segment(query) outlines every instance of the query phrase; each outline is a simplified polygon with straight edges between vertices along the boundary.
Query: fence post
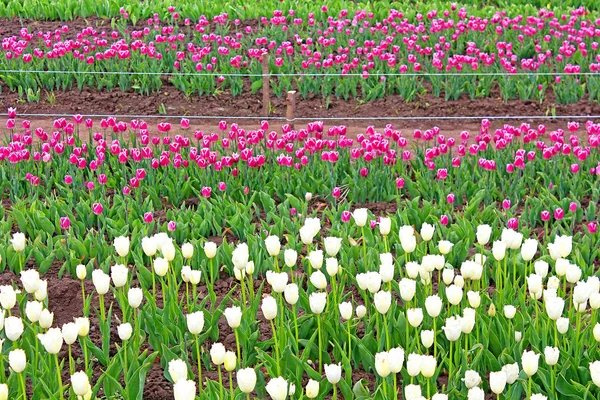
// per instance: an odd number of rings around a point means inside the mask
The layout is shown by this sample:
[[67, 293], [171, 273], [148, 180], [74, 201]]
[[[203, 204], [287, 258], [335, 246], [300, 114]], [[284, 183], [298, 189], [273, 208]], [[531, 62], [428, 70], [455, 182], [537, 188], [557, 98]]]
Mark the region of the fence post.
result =
[[263, 91], [263, 116], [267, 117], [269, 116], [270, 100], [270, 96], [269, 92], [270, 88], [269, 79], [269, 57], [268, 52], [262, 55], [262, 74], [263, 83], [262, 87]]
[[286, 103], [287, 107], [286, 112], [286, 117], [288, 124], [292, 127], [290, 128], [295, 129], [295, 117], [296, 101], [295, 97], [296, 91], [288, 91], [287, 94]]

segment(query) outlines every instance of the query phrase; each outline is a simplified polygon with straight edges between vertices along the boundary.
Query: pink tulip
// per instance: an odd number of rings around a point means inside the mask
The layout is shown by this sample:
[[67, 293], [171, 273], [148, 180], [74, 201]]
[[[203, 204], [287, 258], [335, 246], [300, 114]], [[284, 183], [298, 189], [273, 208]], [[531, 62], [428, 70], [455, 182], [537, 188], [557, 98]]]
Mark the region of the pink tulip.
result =
[[130, 186], [125, 185], [122, 189], [122, 194], [126, 196], [131, 194], [131, 190], [132, 190]]
[[94, 203], [92, 207], [92, 210], [95, 215], [99, 215], [102, 214], [103, 210], [103, 208], [102, 204], [98, 203]]
[[405, 184], [405, 182], [404, 178], [397, 178], [396, 181], [396, 187], [399, 189], [403, 188]]
[[562, 208], [558, 208], [554, 210], [554, 218], [557, 220], [562, 220], [564, 216], [564, 211]]
[[60, 220], [60, 225], [61, 229], [67, 230], [69, 229], [71, 224], [70, 221], [69, 217], [61, 217]]
[[201, 192], [202, 196], [206, 198], [210, 197], [212, 192], [212, 188], [210, 187], [203, 187], [201, 190]]
[[570, 202], [569, 209], [572, 212], [576, 212], [578, 208], [578, 204], [575, 202]]
[[190, 127], [190, 123], [189, 119], [183, 118], [182, 118], [180, 122], [180, 125], [181, 129], [188, 129]]
[[375, 229], [377, 225], [377, 221], [373, 220], [371, 220], [370, 223], [370, 227], [371, 229]]
[[147, 212], [143, 214], [143, 219], [145, 223], [151, 223], [153, 220], [153, 214], [151, 212]]
[[438, 169], [436, 175], [436, 179], [441, 180], [445, 180], [447, 177], [448, 176], [447, 169], [443, 168], [439, 168], [441, 169]]
[[440, 224], [444, 226], [447, 226], [449, 222], [449, 217], [445, 214], [440, 217]]
[[367, 177], [369, 173], [369, 170], [367, 168], [363, 167], [362, 169], [361, 167], [360, 173], [361, 177]]
[[508, 199], [504, 199], [502, 203], [502, 208], [506, 210], [506, 209], [510, 209], [511, 207], [511, 201]]
[[297, 213], [297, 212], [296, 208], [292, 207], [291, 209], [290, 207], [290, 214], [291, 216], [295, 216]]
[[573, 164], [571, 164], [570, 169], [571, 172], [575, 174], [576, 173], [578, 173], [580, 168], [579, 165], [580, 164], [575, 163]]
[[334, 187], [332, 191], [332, 196], [337, 199], [338, 198], [340, 197], [341, 193], [341, 189], [338, 187]]
[[347, 223], [349, 222], [351, 218], [351, 214], [350, 211], [343, 211], [341, 215], [342, 222]]
[[169, 221], [167, 225], [168, 230], [171, 231], [171, 232], [176, 230], [177, 226], [176, 222], [174, 221]]
[[587, 225], [588, 231], [589, 233], [594, 234], [597, 232], [598, 227], [596, 222], [589, 222]]
[[507, 223], [507, 227], [510, 229], [517, 230], [519, 226], [519, 222], [518, 218], [514, 217], [512, 218], [510, 218]]
[[65, 175], [64, 179], [64, 183], [68, 185], [72, 184], [73, 180], [72, 176], [70, 175]]
[[455, 195], [452, 193], [451, 193], [447, 195], [446, 199], [448, 204], [453, 205], [455, 201]]
[[95, 189], [95, 185], [94, 182], [90, 181], [89, 180], [86, 184], [87, 189], [90, 190], [90, 191]]
[[218, 189], [221, 191], [225, 191], [227, 187], [226, 183], [224, 182], [219, 182], [218, 185]]
[[544, 222], [549, 220], [551, 216], [550, 212], [547, 210], [543, 210], [542, 212], [541, 210], [540, 216], [542, 220]]

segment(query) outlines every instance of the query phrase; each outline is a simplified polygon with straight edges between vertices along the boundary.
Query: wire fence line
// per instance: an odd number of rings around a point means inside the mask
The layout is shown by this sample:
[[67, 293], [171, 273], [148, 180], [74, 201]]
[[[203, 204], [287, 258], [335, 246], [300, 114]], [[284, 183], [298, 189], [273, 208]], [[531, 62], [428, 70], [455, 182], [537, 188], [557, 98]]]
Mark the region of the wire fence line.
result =
[[[233, 116], [179, 115], [160, 115], [152, 114], [148, 115], [138, 114], [86, 114], [82, 117], [93, 118], [107, 118], [138, 119], [169, 119], [210, 120], [274, 120], [290, 122], [301, 121], [342, 121], [346, 120], [353, 121], [415, 121], [438, 120], [475, 120], [479, 119], [498, 120], [536, 119], [537, 120], [563, 120], [600, 119], [600, 115], [516, 115], [466, 116], [397, 116], [393, 117], [385, 116], [369, 116], [355, 117], [351, 116], [329, 117], [296, 117], [292, 119], [279, 116]], [[76, 114], [54, 113], [19, 113], [18, 117], [37, 118], [69, 118]]]
[[[262, 77], [266, 76], [273, 77], [363, 77], [363, 73], [267, 73], [269, 74], [255, 73], [240, 74], [226, 73], [184, 72], [154, 72], [150, 71], [146, 72], [136, 71], [76, 71], [54, 70], [16, 70], [0, 70], [0, 74], [53, 74], [117, 75], [154, 76], [197, 76], [218, 78], [219, 77]], [[498, 71], [496, 72], [463, 72], [459, 73], [447, 72], [429, 73], [425, 72], [389, 73], [378, 72], [368, 73], [368, 77], [426, 77], [430, 76], [445, 77], [469, 77], [473, 76], [477, 77], [488, 76], [549, 76], [553, 77], [558, 76], [595, 76], [600, 77], [600, 72], [581, 72], [577, 73], [559, 72], [522, 72], [512, 73], [504, 71]]]

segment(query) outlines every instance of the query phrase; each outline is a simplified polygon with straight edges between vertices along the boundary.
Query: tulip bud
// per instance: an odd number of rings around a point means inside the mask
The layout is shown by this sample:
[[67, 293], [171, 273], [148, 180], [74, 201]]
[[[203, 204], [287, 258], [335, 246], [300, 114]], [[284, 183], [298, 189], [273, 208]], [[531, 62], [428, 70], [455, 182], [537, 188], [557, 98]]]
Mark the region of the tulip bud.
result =
[[597, 387], [600, 387], [600, 361], [595, 361], [589, 364], [590, 372], [592, 380]]
[[175, 384], [173, 388], [174, 392], [174, 400], [194, 400], [196, 396], [196, 383], [192, 380], [182, 379]]
[[568, 331], [570, 324], [569, 319], [564, 317], [563, 317], [556, 319], [556, 324], [558, 332], [562, 334], [564, 334]]
[[231, 351], [226, 351], [224, 361], [224, 366], [226, 371], [231, 372], [236, 369], [237, 362], [237, 358], [235, 353]]
[[130, 241], [128, 237], [121, 236], [114, 238], [113, 246], [114, 246], [117, 253], [120, 257], [125, 257], [128, 255], [130, 246]]
[[285, 265], [289, 268], [293, 268], [296, 264], [298, 255], [297, 251], [296, 251], [292, 249], [286, 249], [284, 252], [284, 259]]
[[20, 232], [16, 232], [18, 233], [13, 233], [12, 238], [10, 241], [15, 252], [19, 253], [23, 251], [25, 247], [26, 239], [24, 234]]
[[364, 305], [358, 305], [356, 308], [356, 315], [359, 319], [363, 318], [366, 314], [367, 309], [366, 308]]
[[40, 279], [39, 272], [33, 269], [22, 271], [20, 273], [21, 277], [20, 278], [24, 288], [27, 293], [32, 294], [36, 292], [39, 288], [40, 283]]
[[327, 285], [327, 281], [325, 275], [319, 270], [317, 270], [311, 274], [310, 279], [311, 284], [316, 288], [320, 290], [324, 290], [325, 289]]
[[252, 368], [245, 368], [237, 371], [236, 375], [238, 386], [242, 392], [247, 394], [251, 393], [254, 389], [256, 385], [257, 379], [256, 371]]
[[386, 314], [390, 308], [391, 304], [391, 293], [387, 291], [380, 291], [375, 294], [374, 299], [375, 307], [377, 311], [381, 314]]
[[85, 371], [80, 371], [71, 375], [71, 385], [74, 392], [79, 398], [79, 396], [83, 397], [90, 393], [92, 389], [87, 375], [86, 375]]
[[53, 318], [54, 314], [48, 311], [50, 310], [47, 309], [43, 309], [40, 315], [39, 323], [40, 325], [43, 329], [47, 329], [51, 327], [53, 323]]
[[79, 280], [85, 280], [87, 276], [87, 269], [85, 265], [79, 264], [76, 268], [76, 275]]
[[218, 366], [224, 363], [226, 351], [222, 343], [213, 343], [210, 350], [210, 354], [211, 360], [214, 364]]
[[434, 295], [427, 297], [425, 301], [425, 307], [427, 312], [429, 316], [434, 318], [440, 315], [441, 310], [442, 306], [442, 302], [438, 295]]
[[423, 223], [421, 229], [420, 233], [423, 240], [424, 241], [430, 241], [433, 237], [433, 235], [435, 231], [435, 226], [427, 223]]
[[325, 364], [324, 366], [326, 377], [329, 382], [330, 383], [335, 385], [336, 384], [341, 380], [341, 363], [337, 363], [339, 364]]
[[420, 333], [421, 341], [424, 347], [428, 349], [429, 348], [433, 345], [434, 339], [434, 334], [433, 330], [422, 330]]
[[309, 297], [309, 303], [311, 311], [315, 314], [321, 314], [323, 311], [325, 307], [327, 298], [327, 293], [323, 292], [313, 292]]
[[421, 308], [411, 308], [406, 311], [407, 317], [407, 319], [410, 325], [415, 328], [419, 326], [423, 320], [423, 312]]
[[128, 302], [130, 306], [131, 307], [135, 309], [139, 308], [142, 302], [143, 298], [143, 292], [141, 288], [130, 288], [128, 291]]
[[389, 354], [386, 352], [382, 352], [375, 354], [375, 366], [377, 374], [383, 378], [386, 378], [391, 372], [389, 361]]
[[319, 270], [321, 268], [324, 259], [322, 250], [312, 250], [308, 255], [308, 259], [313, 269]]
[[118, 288], [125, 286], [127, 282], [128, 278], [128, 268], [122, 264], [118, 264], [111, 267], [111, 278], [115, 287]]
[[514, 306], [510, 305], [505, 305], [504, 308], [504, 314], [507, 319], [513, 319], [516, 314], [516, 309]]
[[242, 314], [241, 308], [237, 306], [233, 306], [226, 309], [225, 308], [224, 314], [227, 320], [228, 325], [233, 329], [235, 329], [239, 327], [241, 322]]
[[550, 366], [553, 366], [557, 364], [559, 359], [560, 353], [559, 349], [555, 347], [546, 346], [544, 350], [544, 355], [546, 364]]
[[76, 323], [72, 322], [64, 324], [63, 325], [61, 330], [64, 341], [68, 346], [72, 345], [77, 339], [79, 331], [79, 328]]
[[368, 216], [368, 213], [366, 208], [358, 208], [353, 211], [352, 216], [354, 218], [355, 222], [358, 227], [364, 227], [366, 224]]
[[7, 384], [0, 384], [0, 400], [7, 400], [8, 398], [9, 393], [8, 386]]
[[531, 377], [537, 372], [538, 368], [538, 363], [540, 355], [535, 353], [532, 351], [524, 351], [522, 356], [521, 363], [523, 367], [523, 370], [527, 376]]
[[421, 355], [415, 353], [411, 353], [408, 357], [406, 365], [406, 368], [408, 373], [411, 377], [415, 377], [420, 374], [421, 370]]
[[25, 313], [27, 318], [30, 322], [35, 323], [39, 321], [41, 313], [43, 309], [43, 303], [36, 301], [27, 301], [25, 309]]
[[5, 319], [4, 324], [4, 330], [7, 338], [13, 342], [17, 341], [23, 333], [24, 329], [24, 325], [20, 317], [10, 316]]
[[310, 379], [307, 384], [305, 388], [305, 393], [307, 398], [312, 399], [316, 398], [318, 396], [319, 392], [319, 382], [312, 379]]
[[153, 237], [144, 237], [142, 240], [142, 248], [144, 252], [147, 257], [152, 257], [156, 254], [157, 250], [157, 243], [155, 238]]
[[507, 381], [507, 375], [505, 371], [500, 371], [498, 372], [490, 372], [489, 379], [490, 388], [492, 392], [498, 395], [502, 393], [506, 387]]
[[423, 355], [421, 358], [421, 373], [424, 377], [428, 379], [432, 377], [434, 375], [437, 364], [436, 360], [433, 356], [429, 355]]
[[200, 334], [204, 326], [204, 315], [203, 311], [197, 311], [186, 315], [187, 328], [194, 336]]
[[281, 244], [280, 243], [280, 239], [276, 236], [270, 236], [265, 239], [265, 245], [270, 256], [275, 257], [279, 256]]
[[480, 385], [482, 381], [480, 376], [476, 371], [472, 370], [468, 370], [465, 372], [465, 376], [462, 380], [467, 388], [468, 389], [479, 386]]
[[390, 234], [391, 228], [391, 218], [387, 217], [381, 217], [379, 221], [379, 225], [380, 233], [382, 236], [386, 236]]
[[168, 364], [168, 371], [170, 376], [174, 383], [177, 383], [178, 381], [187, 379], [188, 371], [186, 362], [180, 359], [172, 359]]
[[96, 290], [99, 295], [103, 295], [107, 293], [109, 289], [110, 281], [110, 276], [105, 273], [101, 269], [97, 269], [92, 272], [92, 280]]
[[153, 267], [155, 272], [158, 276], [163, 277], [167, 274], [169, 266], [168, 261], [164, 258], [159, 257], [155, 259], [153, 263]]
[[294, 283], [290, 283], [292, 284], [287, 284], [284, 291], [284, 296], [287, 303], [291, 305], [295, 305], [298, 302], [299, 298], [299, 293], [298, 286]]
[[261, 309], [265, 318], [265, 319], [270, 320], [269, 321], [274, 319], [277, 315], [277, 303], [275, 299], [271, 296], [270, 295], [263, 298], [261, 306]]
[[130, 323], [125, 323], [121, 324], [117, 327], [119, 338], [123, 341], [129, 340], [131, 338], [132, 332], [132, 327]]
[[89, 333], [90, 327], [90, 322], [88, 318], [86, 317], [78, 317], [80, 318], [75, 318], [75, 323], [78, 329], [78, 336], [82, 337], [86, 337]]
[[190, 243], [184, 243], [181, 248], [181, 250], [183, 258], [188, 259], [188, 260], [192, 258], [193, 257], [194, 249], [193, 245]]
[[24, 371], [26, 367], [27, 363], [26, 354], [24, 350], [20, 349], [16, 349], [9, 352], [9, 356], [8, 356], [10, 368], [16, 373], [20, 373]]
[[345, 320], [350, 320], [352, 317], [352, 303], [350, 302], [343, 302], [338, 305], [339, 310], [341, 317]]

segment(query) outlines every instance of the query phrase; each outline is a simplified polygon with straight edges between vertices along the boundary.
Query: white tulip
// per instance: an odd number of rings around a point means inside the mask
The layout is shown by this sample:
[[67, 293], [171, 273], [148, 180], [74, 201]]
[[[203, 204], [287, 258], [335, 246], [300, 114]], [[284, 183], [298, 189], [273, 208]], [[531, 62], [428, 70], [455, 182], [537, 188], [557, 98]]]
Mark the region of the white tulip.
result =
[[125, 323], [118, 325], [117, 329], [119, 337], [122, 341], [125, 341], [130, 339], [132, 335], [132, 327], [130, 323]]
[[540, 354], [537, 354], [532, 351], [525, 350], [522, 355], [521, 363], [524, 371], [526, 375], [530, 377], [534, 375], [538, 369], [538, 365]]
[[402, 368], [404, 362], [405, 354], [404, 350], [400, 347], [396, 347], [391, 349], [388, 353], [388, 362], [390, 371], [395, 374], [400, 372]]
[[181, 248], [182, 255], [184, 259], [191, 259], [193, 256], [194, 251], [194, 247], [191, 243], [187, 242], [189, 243], [184, 243]]
[[25, 351], [21, 349], [16, 349], [9, 352], [8, 361], [9, 359], [9, 365], [12, 370], [16, 373], [20, 373], [24, 371], [27, 365], [27, 360]]
[[307, 398], [312, 399], [316, 398], [318, 396], [320, 388], [319, 387], [319, 382], [312, 379], [310, 379], [307, 384], [305, 388], [305, 394]]
[[325, 275], [319, 270], [317, 270], [311, 274], [310, 279], [311, 284], [316, 288], [320, 290], [324, 290], [327, 286], [327, 281]]
[[356, 225], [359, 227], [364, 227], [366, 224], [368, 217], [368, 213], [366, 208], [358, 208], [353, 211], [352, 216], [355, 221]]
[[402, 278], [399, 283], [400, 295], [403, 301], [407, 302], [411, 301], [414, 297], [416, 292], [416, 281], [409, 278]]
[[264, 297], [262, 301], [261, 308], [262, 311], [265, 318], [265, 319], [270, 320], [269, 321], [274, 319], [277, 315], [277, 303], [275, 299], [271, 296], [269, 295], [265, 297]]
[[420, 233], [423, 240], [426, 241], [430, 241], [433, 237], [435, 230], [435, 226], [427, 223], [423, 223], [421, 229]]
[[375, 354], [375, 366], [377, 374], [383, 378], [386, 378], [391, 372], [389, 361], [389, 354], [386, 352], [382, 352]]
[[463, 379], [462, 380], [467, 388], [468, 389], [479, 386], [482, 382], [482, 380], [480, 376], [476, 371], [472, 370], [467, 370]]
[[256, 371], [252, 368], [245, 368], [237, 371], [236, 376], [238, 386], [242, 392], [247, 394], [251, 393], [254, 389], [256, 385], [257, 379]]
[[381, 217], [379, 221], [379, 227], [380, 233], [382, 236], [386, 236], [390, 234], [391, 228], [391, 218], [387, 217]]
[[344, 320], [350, 320], [352, 317], [352, 303], [350, 302], [343, 302], [338, 305], [340, 315]]
[[454, 245], [454, 244], [449, 241], [445, 240], [442, 240], [438, 242], [438, 248], [441, 254], [444, 255], [448, 254], [451, 250]]
[[128, 277], [128, 268], [124, 265], [118, 264], [111, 267], [111, 278], [115, 287], [118, 288], [123, 287], [127, 283]]
[[113, 245], [115, 249], [115, 250], [120, 257], [125, 257], [128, 255], [130, 247], [130, 241], [129, 237], [119, 236], [114, 239]]
[[326, 377], [329, 383], [333, 384], [337, 384], [341, 379], [341, 363], [337, 363], [339, 364], [325, 364], [324, 367]]
[[64, 324], [63, 325], [61, 331], [64, 340], [67, 345], [72, 345], [77, 340], [79, 332], [79, 328], [76, 323], [72, 322]]
[[308, 254], [308, 258], [309, 262], [310, 263], [312, 268], [317, 270], [320, 269], [323, 263], [324, 258], [322, 250], [313, 250]]
[[490, 388], [492, 392], [498, 395], [504, 392], [507, 382], [507, 375], [505, 371], [500, 371], [498, 372], [490, 372], [489, 377], [489, 382]]
[[338, 260], [334, 258], [328, 258], [324, 261], [326, 261], [326, 270], [329, 276], [333, 277], [333, 276], [337, 275], [340, 268], [339, 267]]
[[335, 257], [341, 248], [342, 242], [342, 238], [332, 237], [326, 237], [324, 240], [324, 247], [326, 252], [329, 257]]
[[156, 241], [154, 237], [144, 237], [141, 242], [143, 251], [146, 256], [148, 257], [152, 257], [156, 254], [157, 250], [157, 245]]
[[500, 261], [504, 259], [505, 258], [507, 246], [506, 245], [503, 241], [494, 241], [492, 247], [492, 252], [493, 256], [496, 261]]
[[79, 397], [83, 397], [87, 395], [92, 389], [87, 375], [85, 371], [80, 371], [71, 375], [71, 385], [75, 394]]
[[269, 255], [273, 257], [277, 257], [279, 255], [281, 247], [280, 241], [279, 237], [275, 236], [276, 235], [271, 235], [266, 238], [264, 242], [266, 248]]
[[46, 351], [50, 354], [58, 354], [62, 346], [63, 342], [63, 338], [61, 330], [58, 328], [51, 328], [45, 333], [36, 335], [44, 347]]
[[204, 324], [204, 313], [201, 311], [197, 311], [186, 315], [186, 321], [188, 330], [194, 335], [198, 335], [203, 330]]
[[290, 249], [286, 249], [284, 252], [284, 261], [285, 265], [289, 268], [292, 268], [296, 266], [298, 254], [296, 250]]
[[222, 343], [213, 343], [210, 350], [210, 355], [212, 363], [218, 366], [223, 364], [225, 360], [225, 357], [226, 351]]
[[288, 383], [285, 379], [281, 377], [271, 379], [266, 386], [266, 390], [270, 397], [274, 400], [284, 400], [288, 395]]
[[217, 247], [216, 243], [212, 242], [208, 241], [210, 242], [205, 242], [203, 248], [205, 254], [208, 259], [211, 259], [215, 257], [217, 252]]
[[299, 298], [299, 291], [298, 287], [295, 283], [291, 283], [286, 285], [284, 292], [284, 296], [287, 303], [291, 305], [295, 305], [298, 302]]
[[238, 306], [233, 306], [224, 310], [224, 314], [226, 318], [228, 325], [233, 329], [235, 329], [239, 327], [241, 323], [242, 313], [242, 309]]
[[196, 383], [192, 380], [182, 379], [174, 384], [173, 390], [174, 396], [174, 400], [194, 400], [196, 396]]
[[427, 297], [425, 301], [425, 307], [427, 312], [429, 316], [434, 318], [440, 315], [441, 310], [442, 306], [442, 301], [438, 295], [434, 295]]
[[382, 314], [386, 314], [391, 306], [391, 293], [388, 291], [378, 291], [374, 296], [374, 301], [375, 307], [378, 312]]
[[12, 245], [14, 251], [19, 253], [23, 251], [25, 247], [26, 241], [25, 235], [20, 232], [16, 232], [18, 233], [13, 233], [12, 238], [10, 241]]
[[489, 242], [492, 231], [492, 229], [489, 225], [485, 224], [487, 225], [479, 225], [477, 228], [476, 235], [478, 244], [482, 245], [483, 246], [487, 244]]
[[22, 271], [20, 273], [20, 279], [26, 292], [32, 294], [36, 292], [39, 288], [40, 283], [40, 279], [39, 272], [33, 269]]
[[321, 314], [323, 311], [325, 307], [326, 303], [326, 299], [327, 293], [323, 292], [313, 292], [309, 297], [309, 303], [311, 311], [315, 314]]
[[168, 261], [164, 258], [158, 257], [154, 260], [153, 265], [153, 267], [155, 272], [158, 276], [163, 277], [167, 274], [169, 267]]
[[428, 379], [432, 377], [434, 375], [437, 364], [437, 362], [435, 358], [431, 355], [423, 355], [421, 358], [421, 373], [424, 377]]

